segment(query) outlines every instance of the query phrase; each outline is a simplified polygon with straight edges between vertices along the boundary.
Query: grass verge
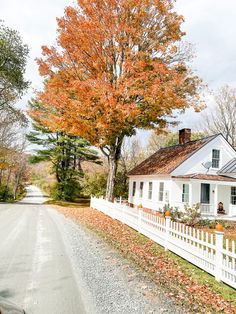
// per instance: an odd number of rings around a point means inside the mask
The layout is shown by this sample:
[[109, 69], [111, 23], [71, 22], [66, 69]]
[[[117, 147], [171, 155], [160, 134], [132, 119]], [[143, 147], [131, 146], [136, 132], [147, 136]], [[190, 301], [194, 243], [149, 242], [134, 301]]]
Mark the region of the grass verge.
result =
[[90, 204], [90, 199], [84, 198], [80, 198], [75, 201], [71, 202], [65, 201], [58, 201], [50, 199], [43, 204], [50, 205], [57, 205], [63, 207], [80, 208], [87, 208]]
[[229, 314], [236, 313], [236, 293], [234, 289], [222, 283], [215, 282], [215, 278], [208, 274], [174, 254], [169, 252], [165, 252], [163, 248], [154, 242], [127, 226], [116, 220], [114, 220], [100, 212], [89, 208], [76, 208], [56, 206], [59, 211], [67, 217], [71, 218], [77, 222], [81, 223], [101, 236], [111, 245], [117, 249], [123, 256], [131, 261], [150, 277], [157, 285], [162, 287], [168, 297], [172, 299], [177, 304], [181, 306], [190, 313], [227, 313]]

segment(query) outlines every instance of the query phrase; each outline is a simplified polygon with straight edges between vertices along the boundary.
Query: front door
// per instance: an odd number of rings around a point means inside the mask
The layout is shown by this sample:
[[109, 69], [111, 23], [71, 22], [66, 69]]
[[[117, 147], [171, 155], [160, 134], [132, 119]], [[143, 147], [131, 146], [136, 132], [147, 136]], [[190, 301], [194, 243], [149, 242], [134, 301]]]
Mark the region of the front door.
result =
[[201, 203], [204, 204], [209, 204], [210, 202], [210, 184], [208, 184], [202, 183], [201, 186]]

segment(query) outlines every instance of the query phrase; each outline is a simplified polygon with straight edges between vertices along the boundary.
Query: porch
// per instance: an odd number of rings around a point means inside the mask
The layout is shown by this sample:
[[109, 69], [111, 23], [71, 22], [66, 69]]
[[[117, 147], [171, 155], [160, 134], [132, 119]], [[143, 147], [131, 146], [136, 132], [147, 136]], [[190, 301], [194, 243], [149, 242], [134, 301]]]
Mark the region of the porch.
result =
[[[200, 209], [203, 216], [209, 216], [208, 218], [212, 217], [212, 219], [216, 217], [221, 220], [228, 220], [228, 218], [233, 217], [234, 217], [234, 221], [236, 218], [236, 205], [231, 204], [230, 203], [226, 209], [224, 204], [224, 206], [225, 214], [221, 214], [216, 211], [215, 208], [214, 204], [208, 204], [200, 203]], [[218, 207], [218, 203], [221, 201], [219, 200], [216, 205], [216, 210]]]
[[[175, 178], [175, 184], [181, 189], [182, 193], [182, 203], [185, 199], [185, 204], [189, 204], [189, 206], [199, 203], [202, 216], [210, 219], [231, 220], [236, 220], [236, 180], [232, 178], [220, 176], [206, 175], [201, 175], [201, 179], [195, 176], [191, 175], [188, 178], [187, 176]], [[222, 210], [219, 213], [219, 203], [221, 203]], [[217, 181], [213, 179], [220, 179]]]

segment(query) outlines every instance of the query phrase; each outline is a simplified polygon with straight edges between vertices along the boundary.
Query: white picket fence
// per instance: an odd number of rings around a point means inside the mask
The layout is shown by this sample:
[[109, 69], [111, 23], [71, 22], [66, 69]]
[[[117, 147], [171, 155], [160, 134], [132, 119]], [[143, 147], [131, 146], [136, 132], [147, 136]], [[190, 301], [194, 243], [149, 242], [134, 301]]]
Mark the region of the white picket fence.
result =
[[169, 217], [163, 218], [136, 208], [132, 208], [125, 204], [113, 203], [103, 199], [91, 198], [91, 207], [100, 211], [107, 215], [124, 223], [151, 239], [165, 248], [165, 250], [169, 250], [180, 256], [195, 265], [214, 276], [217, 281], [222, 281], [234, 288], [236, 288], [236, 257], [235, 242], [224, 238], [224, 232], [215, 232], [215, 235], [187, 226], [183, 224], [171, 221]]

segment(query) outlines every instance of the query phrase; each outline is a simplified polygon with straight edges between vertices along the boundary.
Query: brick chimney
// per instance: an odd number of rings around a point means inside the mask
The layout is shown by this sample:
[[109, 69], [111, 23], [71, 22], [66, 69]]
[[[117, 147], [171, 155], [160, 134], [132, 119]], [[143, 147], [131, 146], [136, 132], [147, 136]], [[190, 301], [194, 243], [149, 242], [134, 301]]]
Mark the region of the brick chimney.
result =
[[180, 130], [179, 131], [179, 144], [182, 145], [190, 141], [191, 141], [191, 129], [185, 128]]

